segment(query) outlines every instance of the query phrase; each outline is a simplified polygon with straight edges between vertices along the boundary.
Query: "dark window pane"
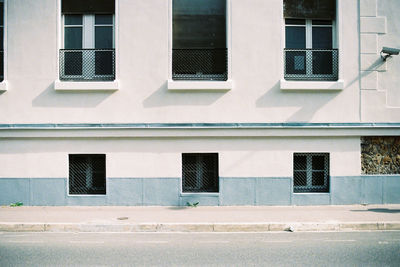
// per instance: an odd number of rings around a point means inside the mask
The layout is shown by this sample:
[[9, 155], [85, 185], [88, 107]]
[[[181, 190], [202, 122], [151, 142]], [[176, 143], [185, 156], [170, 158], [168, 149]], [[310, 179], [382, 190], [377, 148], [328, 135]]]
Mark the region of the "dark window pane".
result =
[[69, 190], [70, 194], [106, 194], [105, 165], [105, 155], [69, 155]]
[[65, 41], [65, 46], [64, 44], [65, 49], [82, 49], [82, 27], [65, 27], [65, 33], [64, 37]]
[[306, 74], [306, 52], [304, 51], [286, 51], [286, 63], [285, 61], [286, 67], [286, 74]]
[[332, 25], [332, 21], [330, 20], [312, 20], [312, 24], [315, 25]]
[[333, 53], [330, 51], [313, 51], [312, 54], [312, 60], [313, 74], [333, 74]]
[[294, 186], [306, 186], [307, 184], [307, 175], [306, 171], [294, 171]]
[[114, 72], [114, 64], [113, 57], [114, 59], [113, 51], [96, 51], [95, 54], [95, 74], [98, 75], [112, 75]]
[[305, 25], [305, 19], [285, 19], [285, 24], [290, 25]]
[[4, 53], [2, 50], [0, 53], [0, 81], [3, 81], [4, 79]]
[[313, 172], [312, 175], [312, 185], [315, 186], [323, 186], [324, 184], [324, 172], [322, 171], [320, 172]]
[[325, 168], [325, 156], [321, 155], [315, 156], [317, 155], [313, 156], [312, 157], [312, 169], [315, 170], [324, 170]]
[[4, 4], [2, 3], [0, 3], [0, 26], [3, 26], [4, 24]]
[[95, 17], [95, 24], [113, 24], [113, 16], [108, 14], [106, 15], [100, 15], [96, 14]]
[[286, 48], [291, 48], [304, 49], [306, 48], [306, 44], [305, 27], [298, 27], [286, 26], [285, 36], [286, 40]]
[[173, 0], [173, 48], [226, 48], [226, 0]]
[[64, 55], [64, 74], [67, 75], [82, 75], [82, 52], [65, 52]]
[[332, 27], [312, 27], [312, 48], [315, 49], [332, 49]]
[[307, 157], [304, 155], [296, 155], [295, 153], [294, 158], [294, 170], [306, 170], [307, 168]]
[[4, 32], [4, 28], [2, 27], [0, 27], [0, 50], [3, 51], [4, 47], [4, 34], [3, 36]]
[[182, 188], [183, 192], [218, 192], [218, 154], [182, 154]]
[[96, 26], [95, 29], [95, 48], [98, 49], [108, 49], [113, 48], [113, 28], [110, 26]]
[[65, 25], [82, 25], [82, 20], [83, 22], [82, 16], [83, 15], [65, 15]]

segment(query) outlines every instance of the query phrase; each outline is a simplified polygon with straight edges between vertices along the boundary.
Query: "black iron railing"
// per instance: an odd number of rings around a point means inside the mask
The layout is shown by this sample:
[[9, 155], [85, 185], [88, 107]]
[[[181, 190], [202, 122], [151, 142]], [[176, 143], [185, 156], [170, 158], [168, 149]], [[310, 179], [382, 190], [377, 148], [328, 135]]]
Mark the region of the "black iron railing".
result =
[[4, 51], [2, 50], [0, 50], [0, 82], [4, 80]]
[[172, 49], [172, 80], [212, 80], [223, 81], [227, 80], [227, 48], [220, 49], [212, 48], [214, 49], [206, 48], [198, 48], [194, 49]]
[[284, 78], [287, 80], [299, 80], [322, 81], [334, 81], [338, 80], [338, 49], [284, 49]]
[[87, 81], [102, 81], [115, 80], [115, 49], [60, 49], [60, 80]]

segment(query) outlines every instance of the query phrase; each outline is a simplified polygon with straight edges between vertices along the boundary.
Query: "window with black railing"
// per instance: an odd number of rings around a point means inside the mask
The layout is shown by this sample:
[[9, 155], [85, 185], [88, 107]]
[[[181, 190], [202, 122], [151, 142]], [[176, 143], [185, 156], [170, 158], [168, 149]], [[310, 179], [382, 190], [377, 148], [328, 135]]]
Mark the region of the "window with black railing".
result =
[[60, 80], [90, 81], [109, 81], [115, 79], [115, 49], [60, 49]]
[[336, 0], [312, 0], [308, 1], [284, 0], [285, 33], [284, 66], [284, 79], [289, 80], [322, 81], [334, 81], [338, 80], [339, 66], [339, 51], [335, 48], [336, 40], [335, 22], [336, 10]]
[[64, 32], [63, 36], [64, 44], [64, 49], [60, 49], [59, 58], [60, 80], [81, 81], [110, 81], [115, 80], [115, 64], [114, 33], [114, 11], [115, 5], [114, 0], [107, 0], [99, 1], [94, 4], [90, 1], [66, 0], [62, 0], [62, 5]]
[[4, 80], [4, 5], [3, 1], [0, 1], [0, 82]]
[[228, 77], [228, 69], [226, 41], [226, 0], [173, 0], [173, 37], [172, 60], [172, 80], [210, 80], [225, 81]]
[[338, 49], [292, 49], [286, 48], [284, 51], [284, 78], [287, 80], [297, 80], [334, 81], [338, 80]]

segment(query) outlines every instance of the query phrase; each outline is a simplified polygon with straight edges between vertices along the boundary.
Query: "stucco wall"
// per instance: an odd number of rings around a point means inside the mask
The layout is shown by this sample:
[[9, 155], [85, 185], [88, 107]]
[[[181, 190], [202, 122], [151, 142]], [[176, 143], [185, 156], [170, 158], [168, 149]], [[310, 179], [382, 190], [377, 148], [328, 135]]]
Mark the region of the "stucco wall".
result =
[[340, 77], [345, 83], [345, 89], [336, 91], [299, 91], [285, 92], [280, 89], [279, 82], [283, 77], [284, 24], [281, 0], [252, 0], [250, 5], [246, 0], [229, 0], [229, 31], [228, 45], [230, 52], [230, 75], [234, 88], [229, 91], [173, 92], [165, 89], [170, 69], [170, 0], [117, 0], [116, 24], [117, 78], [120, 83], [119, 90], [106, 92], [63, 92], [55, 91], [53, 83], [57, 78], [57, 57], [61, 34], [59, 1], [51, 0], [8, 0], [7, 15], [7, 76], [8, 90], [0, 95], [0, 123], [9, 123], [148, 122], [354, 122], [359, 120], [358, 50], [358, 2], [354, 0], [338, 0], [338, 45], [340, 52]]
[[383, 46], [396, 48], [400, 48], [400, 20], [398, 16], [398, 11], [400, 8], [400, 2], [396, 0], [360, 0], [361, 40], [360, 44], [361, 52], [361, 117], [362, 121], [375, 122], [399, 122], [400, 118], [400, 92], [399, 88], [400, 80], [400, 58], [396, 56], [389, 58], [384, 63], [379, 54]]
[[169, 177], [181, 177], [181, 154], [191, 152], [219, 152], [219, 176], [225, 177], [292, 177], [293, 152], [330, 152], [330, 175], [337, 176], [359, 175], [361, 170], [360, 163], [360, 150], [359, 137], [331, 137], [315, 138], [311, 137], [275, 138], [259, 138], [157, 138], [79, 139], [0, 139], [0, 160], [1, 164], [0, 173], [0, 178], [36, 178], [58, 178], [68, 177], [68, 154], [81, 153], [106, 153], [106, 161], [107, 177], [113, 178], [134, 177], [146, 178]]

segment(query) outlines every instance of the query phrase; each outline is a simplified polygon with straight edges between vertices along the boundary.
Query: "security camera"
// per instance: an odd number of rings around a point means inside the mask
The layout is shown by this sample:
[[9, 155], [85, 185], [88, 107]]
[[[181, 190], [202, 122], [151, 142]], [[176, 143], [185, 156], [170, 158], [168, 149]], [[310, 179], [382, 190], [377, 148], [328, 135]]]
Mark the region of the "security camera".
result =
[[[385, 47], [383, 47], [381, 52], [381, 55], [382, 58], [385, 62], [387, 58], [392, 56], [393, 55], [399, 55], [400, 51], [400, 49]], [[382, 55], [382, 54], [386, 54], [384, 55]]]

